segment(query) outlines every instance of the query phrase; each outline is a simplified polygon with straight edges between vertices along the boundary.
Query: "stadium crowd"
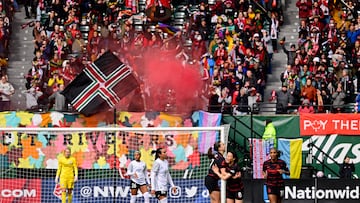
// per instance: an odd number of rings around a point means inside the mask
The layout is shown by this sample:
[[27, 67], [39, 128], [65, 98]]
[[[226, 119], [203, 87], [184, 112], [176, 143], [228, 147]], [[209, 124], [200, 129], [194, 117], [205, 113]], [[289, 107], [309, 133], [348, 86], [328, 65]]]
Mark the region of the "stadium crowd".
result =
[[58, 93], [77, 76], [88, 63], [95, 60], [108, 49], [115, 50], [122, 61], [133, 67], [138, 67], [145, 62], [141, 60], [145, 53], [157, 49], [169, 54], [162, 54], [169, 60], [183, 61], [183, 65], [202, 69], [204, 85], [204, 93], [209, 99], [209, 112], [220, 112], [241, 115], [257, 110], [256, 105], [268, 99], [263, 97], [266, 86], [267, 75], [272, 73], [271, 57], [282, 48], [288, 57], [288, 64], [280, 77], [282, 84], [281, 91], [274, 91], [272, 99], [277, 99], [277, 113], [302, 112], [342, 112], [344, 104], [355, 103], [355, 94], [360, 86], [355, 78], [360, 76], [360, 44], [359, 35], [360, 19], [357, 12], [359, 5], [351, 0], [341, 1], [323, 0], [319, 1], [299, 0], [296, 4], [299, 9], [300, 22], [298, 44], [287, 45], [286, 39], [278, 39], [280, 28], [284, 20], [281, 2], [277, 0], [253, 1], [242, 0], [174, 1], [136, 1], [93, 0], [81, 1], [44, 0], [31, 2], [25, 6], [27, 19], [33, 16], [37, 19], [22, 26], [33, 26], [34, 46], [34, 59], [26, 77], [27, 109], [47, 108], [58, 110], [67, 110], [67, 105], [62, 95]]

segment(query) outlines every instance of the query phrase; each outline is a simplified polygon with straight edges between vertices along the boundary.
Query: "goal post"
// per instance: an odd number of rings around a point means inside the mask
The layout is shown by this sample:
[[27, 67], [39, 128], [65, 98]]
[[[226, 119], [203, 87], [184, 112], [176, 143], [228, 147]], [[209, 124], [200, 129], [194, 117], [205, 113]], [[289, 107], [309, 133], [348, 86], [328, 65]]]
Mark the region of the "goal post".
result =
[[[209, 195], [204, 185], [204, 180], [209, 168], [210, 161], [207, 157], [207, 151], [215, 142], [220, 140], [226, 144], [225, 127], [163, 127], [139, 128], [102, 127], [96, 128], [0, 128], [0, 197], [7, 202], [37, 203], [44, 202], [59, 202], [59, 188], [56, 187], [55, 180], [58, 159], [66, 148], [70, 148], [79, 168], [79, 180], [75, 183], [73, 202], [130, 202], [130, 183], [125, 171], [133, 156], [135, 151], [141, 151], [141, 160], [145, 162], [150, 171], [154, 157], [150, 152], [160, 147], [167, 149], [170, 172], [175, 184], [178, 188], [178, 193], [174, 194], [169, 191], [169, 202], [186, 203], [210, 203]], [[222, 203], [225, 203], [225, 197], [226, 191], [225, 182], [221, 180], [221, 189]], [[137, 202], [144, 202], [140, 193], [137, 198]], [[153, 196], [151, 202], [157, 202]]]

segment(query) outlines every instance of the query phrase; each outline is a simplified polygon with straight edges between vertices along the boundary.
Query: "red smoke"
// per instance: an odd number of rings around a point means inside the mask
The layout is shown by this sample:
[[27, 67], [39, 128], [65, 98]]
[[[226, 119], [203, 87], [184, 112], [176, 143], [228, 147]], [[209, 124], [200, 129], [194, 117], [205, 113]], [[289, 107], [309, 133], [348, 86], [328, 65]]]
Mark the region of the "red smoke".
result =
[[191, 65], [175, 58], [175, 54], [164, 51], [156, 50], [151, 50], [151, 52], [147, 52], [143, 55], [142, 62], [131, 65], [136, 73], [138, 74], [140, 81], [142, 81], [141, 90], [135, 91], [134, 95], [129, 95], [123, 103], [122, 106], [127, 105], [134, 101], [134, 98], [140, 99], [135, 95], [141, 95], [140, 92], [143, 92], [145, 96], [145, 102], [144, 111], [153, 111], [168, 112], [174, 114], [188, 114], [195, 110], [204, 109], [208, 102], [200, 98], [202, 92], [203, 82], [201, 79], [201, 66], [198, 64]]

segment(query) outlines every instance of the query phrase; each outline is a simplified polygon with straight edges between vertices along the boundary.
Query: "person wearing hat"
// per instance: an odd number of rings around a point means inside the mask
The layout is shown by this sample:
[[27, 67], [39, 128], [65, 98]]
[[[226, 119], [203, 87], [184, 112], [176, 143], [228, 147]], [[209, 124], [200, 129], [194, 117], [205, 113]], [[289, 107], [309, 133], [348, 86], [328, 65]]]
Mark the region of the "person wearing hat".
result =
[[275, 95], [277, 100], [276, 109], [276, 113], [279, 114], [286, 114], [289, 106], [291, 106], [292, 103], [291, 98], [292, 98], [288, 90], [288, 88], [287, 83], [283, 83], [282, 86], [281, 90], [276, 92]]
[[232, 93], [232, 100], [231, 105], [237, 105], [237, 103], [236, 99], [240, 92], [240, 88], [241, 86], [240, 81], [236, 81], [235, 84], [235, 88]]
[[314, 113], [314, 110], [313, 106], [310, 105], [310, 101], [308, 99], [304, 99], [301, 106], [298, 107], [298, 113]]

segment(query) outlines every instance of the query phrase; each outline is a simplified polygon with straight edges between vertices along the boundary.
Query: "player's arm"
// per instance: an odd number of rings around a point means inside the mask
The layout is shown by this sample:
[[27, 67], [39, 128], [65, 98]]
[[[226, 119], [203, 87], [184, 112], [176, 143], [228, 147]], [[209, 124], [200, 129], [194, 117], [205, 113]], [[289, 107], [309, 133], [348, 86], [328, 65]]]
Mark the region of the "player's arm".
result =
[[145, 165], [143, 173], [145, 177], [146, 182], [151, 185], [151, 182], [149, 177], [147, 167], [145, 162]]
[[59, 158], [58, 161], [58, 168], [56, 174], [55, 182], [57, 183], [61, 173], [62, 167], [63, 167], [62, 164], [61, 158]]
[[263, 175], [266, 180], [267, 177], [267, 167], [265, 163], [263, 165]]
[[133, 175], [134, 175], [135, 172], [133, 170], [133, 165], [131, 161], [129, 165], [128, 165], [126, 174], [130, 176]]
[[78, 177], [78, 169], [76, 160], [73, 156], [74, 162], [73, 160], [73, 165], [74, 175], [75, 173], [74, 181], [77, 181]]
[[168, 183], [172, 186], [170, 187], [175, 187], [175, 185], [173, 181], [169, 171], [167, 173], [167, 179]]
[[284, 162], [281, 168], [283, 169], [280, 170], [280, 174], [290, 175], [290, 172], [287, 166], [286, 167], [286, 163]]
[[219, 169], [217, 165], [215, 163], [212, 167], [213, 172], [217, 175], [220, 179], [225, 180], [229, 179], [232, 175], [229, 173], [227, 173], [225, 168], [223, 168]]
[[160, 166], [158, 162], [155, 161], [152, 167], [151, 174], [151, 190], [153, 191], [155, 190], [156, 180], [155, 180], [158, 173], [159, 169]]

